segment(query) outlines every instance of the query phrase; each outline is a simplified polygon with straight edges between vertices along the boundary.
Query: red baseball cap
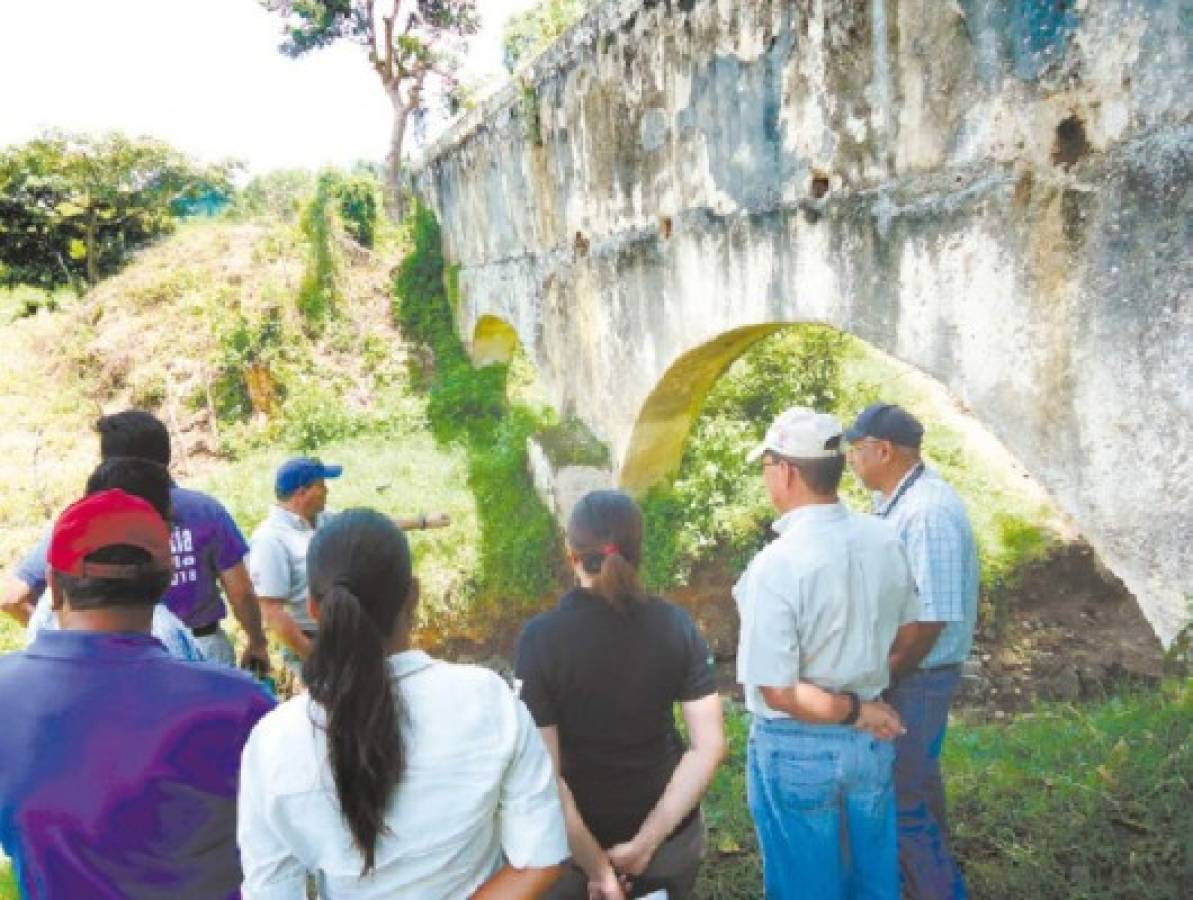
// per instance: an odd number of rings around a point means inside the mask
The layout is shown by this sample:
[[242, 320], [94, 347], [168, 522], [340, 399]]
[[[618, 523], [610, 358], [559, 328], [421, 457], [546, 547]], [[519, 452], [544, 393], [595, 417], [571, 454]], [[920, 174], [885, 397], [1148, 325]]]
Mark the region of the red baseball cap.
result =
[[[168, 527], [154, 507], [145, 500], [118, 489], [110, 489], [87, 496], [68, 507], [59, 517], [53, 527], [47, 560], [53, 570], [70, 576], [126, 580], [138, 578], [148, 570], [169, 572], [174, 568]], [[129, 546], [145, 550], [151, 557], [149, 564], [117, 564], [86, 561], [86, 557], [106, 547]]]

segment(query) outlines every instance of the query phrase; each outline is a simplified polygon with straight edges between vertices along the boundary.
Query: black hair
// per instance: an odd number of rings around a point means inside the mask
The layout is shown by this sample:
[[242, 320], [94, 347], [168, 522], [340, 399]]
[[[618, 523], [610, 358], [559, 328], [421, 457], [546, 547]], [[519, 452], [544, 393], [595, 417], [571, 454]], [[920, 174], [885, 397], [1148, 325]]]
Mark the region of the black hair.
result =
[[593, 589], [619, 610], [626, 610], [631, 603], [644, 599], [645, 594], [636, 571], [640, 562], [643, 533], [643, 516], [637, 504], [626, 494], [612, 490], [598, 490], [586, 494], [573, 509], [567, 528], [567, 542], [586, 573], [594, 577]]
[[[86, 576], [78, 577], [55, 572], [55, 578], [74, 609], [95, 609], [107, 607], [155, 605], [171, 585], [173, 573], [150, 566], [151, 556], [143, 549], [126, 545], [115, 545], [98, 550], [84, 558], [89, 562], [144, 566], [134, 579], [115, 579]], [[119, 489], [145, 500], [169, 523], [172, 512], [170, 494], [171, 478], [165, 466], [145, 458], [114, 457], [103, 460], [89, 476], [85, 488], [85, 495], [89, 496], [104, 490]]]
[[172, 516], [172, 505], [170, 491], [172, 485], [171, 476], [164, 465], [145, 458], [117, 457], [103, 459], [88, 477], [85, 488], [85, 494], [90, 495], [104, 490], [119, 489], [146, 500], [168, 523]]
[[100, 549], [84, 558], [89, 562], [141, 566], [140, 572], [133, 579], [115, 579], [84, 576], [78, 577], [55, 571], [55, 578], [60, 588], [69, 600], [72, 610], [92, 610], [100, 608], [154, 606], [171, 586], [172, 574], [171, 570], [154, 567], [149, 553], [141, 548], [124, 545], [115, 545]]
[[[818, 495], [826, 496], [837, 493], [843, 474], [846, 460], [843, 454], [822, 458], [805, 459], [788, 457], [775, 454], [798, 470], [802, 479], [811, 491]], [[825, 443], [825, 450], [839, 449], [842, 437], [836, 436]]]
[[364, 860], [362, 877], [374, 868], [376, 842], [385, 829], [384, 814], [406, 764], [399, 726], [399, 698], [391, 689], [385, 648], [400, 613], [412, 600], [412, 571], [410, 551], [404, 534], [388, 517], [369, 509], [350, 509], [331, 518], [313, 537], [307, 555], [309, 591], [319, 610], [319, 629], [311, 652], [302, 669], [311, 697], [326, 710], [326, 731], [330, 764], [343, 817]]
[[95, 423], [95, 429], [99, 433], [101, 457], [134, 457], [151, 460], [165, 466], [169, 465], [171, 457], [169, 434], [164, 424], [150, 412], [138, 409], [131, 409], [102, 417]]

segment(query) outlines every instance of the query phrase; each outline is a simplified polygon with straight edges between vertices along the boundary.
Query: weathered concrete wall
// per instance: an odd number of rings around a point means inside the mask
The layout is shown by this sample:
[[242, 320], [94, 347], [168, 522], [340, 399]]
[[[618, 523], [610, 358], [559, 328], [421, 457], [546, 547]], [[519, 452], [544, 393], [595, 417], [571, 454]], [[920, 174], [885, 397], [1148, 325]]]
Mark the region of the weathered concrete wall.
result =
[[731, 360], [778, 323], [825, 321], [939, 377], [1056, 496], [1136, 596], [1163, 639], [1171, 638], [1183, 619], [1193, 579], [1193, 4], [1185, 0], [810, 0], [610, 0], [539, 60], [526, 80], [493, 99], [431, 150], [416, 177], [416, 187], [441, 217], [448, 257], [460, 266], [459, 326], [466, 339], [486, 316], [513, 326], [561, 408], [580, 417], [612, 447], [621, 484], [640, 488], [672, 467], [706, 390]]

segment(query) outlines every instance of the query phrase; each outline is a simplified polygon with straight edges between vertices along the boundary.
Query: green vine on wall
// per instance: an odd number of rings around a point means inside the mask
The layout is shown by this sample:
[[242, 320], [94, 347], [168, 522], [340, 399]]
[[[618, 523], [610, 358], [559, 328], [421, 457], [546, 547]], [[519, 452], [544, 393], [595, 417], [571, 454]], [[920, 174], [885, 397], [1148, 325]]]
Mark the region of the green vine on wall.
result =
[[476, 499], [481, 532], [479, 597], [483, 602], [512, 601], [534, 604], [555, 587], [560, 555], [559, 537], [552, 516], [539, 499], [529, 478], [526, 440], [543, 425], [537, 413], [506, 398], [507, 365], [473, 366], [456, 332], [448, 292], [448, 280], [453, 271], [444, 264], [439, 226], [430, 210], [418, 204], [408, 222], [413, 249], [399, 267], [395, 282], [394, 317], [407, 339], [428, 349], [434, 357], [433, 370], [420, 376], [429, 395], [428, 416], [433, 434], [441, 443], [458, 443], [466, 449], [469, 462], [468, 484]]

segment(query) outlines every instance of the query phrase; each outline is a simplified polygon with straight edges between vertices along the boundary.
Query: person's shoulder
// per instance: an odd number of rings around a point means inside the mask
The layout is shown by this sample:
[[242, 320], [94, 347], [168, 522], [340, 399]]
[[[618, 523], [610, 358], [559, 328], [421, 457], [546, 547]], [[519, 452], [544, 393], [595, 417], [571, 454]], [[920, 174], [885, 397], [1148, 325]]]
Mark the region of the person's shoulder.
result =
[[254, 729], [254, 734], [257, 739], [290, 739], [298, 737], [305, 723], [312, 723], [312, 703], [309, 694], [303, 693], [278, 704], [260, 719]]
[[171, 498], [174, 504], [176, 513], [183, 515], [189, 514], [197, 516], [225, 516], [230, 515], [223, 503], [216, 498], [204, 492], [176, 485], [172, 485], [171, 490]]
[[205, 661], [180, 660], [172, 657], [160, 660], [159, 665], [174, 667], [171, 672], [171, 677], [181, 679], [186, 678], [211, 695], [213, 701], [231, 705], [244, 704], [248, 706], [266, 705], [272, 707], [274, 700], [262, 684], [249, 674], [234, 668]]
[[283, 531], [272, 507], [252, 531], [250, 544], [254, 549], [260, 544], [283, 544]]
[[643, 611], [668, 623], [685, 628], [692, 626], [694, 621], [688, 611], [678, 604], [666, 598], [659, 596], [647, 596], [642, 603]]
[[434, 660], [432, 665], [427, 668], [428, 677], [442, 684], [450, 684], [453, 689], [460, 688], [510, 694], [511, 688], [504, 678], [495, 671], [484, 666], [472, 663], [452, 662], [441, 660]]
[[945, 520], [968, 523], [968, 511], [963, 500], [958, 492], [934, 470], [928, 468], [926, 477], [921, 480], [922, 484], [913, 485], [920, 489], [908, 495], [910, 501], [904, 518], [907, 523], [933, 523]]
[[574, 616], [574, 609], [569, 609], [569, 602], [578, 592], [572, 591], [564, 595], [556, 606], [535, 615], [524, 626], [522, 632], [522, 640], [533, 639], [541, 635], [550, 634], [565, 626]]
[[849, 515], [850, 524], [853, 530], [865, 538], [878, 544], [895, 543], [899, 541], [898, 531], [891, 522], [871, 513], [851, 511]]

